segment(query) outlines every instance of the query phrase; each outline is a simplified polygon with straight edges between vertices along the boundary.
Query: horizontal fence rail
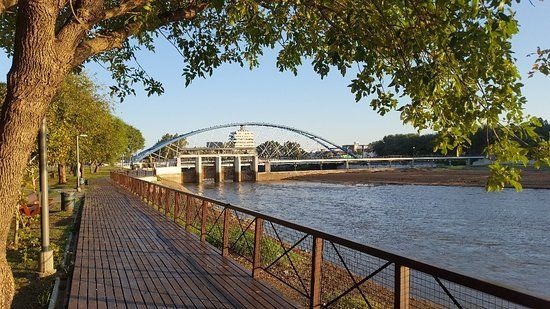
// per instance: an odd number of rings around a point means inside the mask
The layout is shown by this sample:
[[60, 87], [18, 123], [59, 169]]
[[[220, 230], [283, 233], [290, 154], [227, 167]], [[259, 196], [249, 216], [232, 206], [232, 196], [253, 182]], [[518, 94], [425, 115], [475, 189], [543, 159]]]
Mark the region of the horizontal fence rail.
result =
[[550, 300], [484, 280], [474, 278], [376, 248], [355, 242], [251, 210], [116, 172], [111, 172], [111, 179], [166, 215], [171, 220], [183, 226], [203, 241], [215, 247], [221, 255], [233, 259], [250, 271], [251, 276], [265, 280], [290, 298], [305, 306], [313, 308], [325, 307], [340, 308], [542, 308], [550, 308]]

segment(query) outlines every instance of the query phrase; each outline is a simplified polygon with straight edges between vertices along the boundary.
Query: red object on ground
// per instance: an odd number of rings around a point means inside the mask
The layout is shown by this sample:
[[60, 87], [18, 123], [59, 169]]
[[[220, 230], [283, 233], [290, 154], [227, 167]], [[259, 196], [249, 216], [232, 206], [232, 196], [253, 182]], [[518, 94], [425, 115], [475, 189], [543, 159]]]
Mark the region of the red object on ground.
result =
[[21, 214], [30, 217], [34, 216], [40, 213], [40, 208], [39, 199], [36, 193], [32, 193], [27, 196], [27, 203], [23, 202], [20, 206], [19, 210]]

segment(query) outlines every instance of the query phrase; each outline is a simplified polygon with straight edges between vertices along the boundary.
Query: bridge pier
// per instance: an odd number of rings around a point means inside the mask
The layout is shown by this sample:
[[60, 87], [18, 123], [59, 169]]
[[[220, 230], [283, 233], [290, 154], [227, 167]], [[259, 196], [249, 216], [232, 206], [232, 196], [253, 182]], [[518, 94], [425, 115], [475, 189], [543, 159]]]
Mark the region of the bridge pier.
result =
[[253, 177], [252, 181], [257, 181], [259, 169], [258, 166], [259, 160], [257, 156], [254, 156], [252, 159], [251, 165], [251, 169], [253, 173]]
[[241, 171], [241, 157], [239, 156], [235, 156], [234, 159], [234, 182], [241, 182], [242, 178]]
[[215, 156], [215, 174], [214, 181], [217, 183], [223, 182], [224, 180], [224, 176], [222, 162], [222, 158], [221, 156], [217, 156], [216, 158]]
[[195, 182], [199, 184], [203, 182], [203, 173], [202, 162], [202, 158], [201, 156], [197, 156], [195, 159]]

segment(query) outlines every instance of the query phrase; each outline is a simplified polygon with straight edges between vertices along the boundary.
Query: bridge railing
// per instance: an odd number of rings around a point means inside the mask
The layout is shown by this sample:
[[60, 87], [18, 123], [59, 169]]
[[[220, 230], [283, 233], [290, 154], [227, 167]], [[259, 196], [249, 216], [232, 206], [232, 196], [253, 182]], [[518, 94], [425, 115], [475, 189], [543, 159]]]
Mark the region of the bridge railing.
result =
[[311, 307], [398, 308], [520, 308], [524, 307], [539, 308], [550, 308], [550, 300], [484, 280], [478, 279], [363, 244], [358, 243], [320, 231], [247, 209], [136, 178], [121, 173], [111, 172], [111, 178], [168, 217], [216, 248], [221, 255], [233, 259], [250, 271], [251, 276], [265, 280], [291, 298], [303, 305]]

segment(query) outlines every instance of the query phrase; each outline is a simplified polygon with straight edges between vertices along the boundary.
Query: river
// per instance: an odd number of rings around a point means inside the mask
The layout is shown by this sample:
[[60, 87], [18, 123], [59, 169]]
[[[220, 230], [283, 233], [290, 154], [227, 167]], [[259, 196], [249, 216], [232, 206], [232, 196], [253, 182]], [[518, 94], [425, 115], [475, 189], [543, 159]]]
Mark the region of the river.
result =
[[265, 183], [237, 183], [186, 185], [187, 188], [202, 195], [232, 203], [359, 242], [377, 247], [476, 277], [498, 282], [549, 297], [550, 293], [550, 190], [527, 189], [521, 192], [510, 190], [498, 193], [486, 193], [483, 188], [467, 187], [405, 185], [348, 185], [291, 181]]

